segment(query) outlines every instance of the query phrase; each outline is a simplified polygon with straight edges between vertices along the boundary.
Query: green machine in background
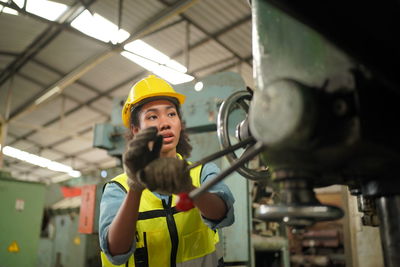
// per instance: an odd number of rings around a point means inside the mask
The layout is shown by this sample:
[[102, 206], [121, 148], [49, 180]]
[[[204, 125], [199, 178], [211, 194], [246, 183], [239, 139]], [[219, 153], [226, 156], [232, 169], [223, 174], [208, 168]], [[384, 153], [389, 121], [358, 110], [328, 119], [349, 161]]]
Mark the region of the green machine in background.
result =
[[102, 123], [96, 124], [94, 128], [93, 143], [93, 147], [95, 147], [107, 150], [108, 155], [118, 158], [120, 158], [124, 150], [125, 144], [124, 133], [127, 131], [122, 122], [121, 111], [126, 97], [116, 97], [113, 101], [113, 107], [111, 113], [111, 121], [106, 123]]
[[79, 233], [78, 228], [81, 200], [80, 196], [64, 198], [61, 193], [60, 186], [55, 184], [48, 186], [41, 183], [23, 181], [15, 179], [8, 173], [0, 171], [0, 210], [1, 214], [0, 225], [0, 267], [53, 267], [68, 266], [81, 267], [100, 266], [98, 238], [96, 234], [89, 235]]
[[0, 171], [0, 210], [1, 214], [0, 225], [0, 252], [1, 266], [12, 267], [37, 267], [38, 250], [43, 211], [45, 200], [45, 185], [43, 184], [16, 180], [6, 173]]
[[41, 239], [38, 254], [37, 267], [56, 267], [60, 266], [67, 267], [96, 267], [101, 265], [99, 255], [100, 247], [99, 249], [98, 234], [81, 234], [79, 231], [81, 196], [65, 198], [51, 206], [48, 210], [48, 221], [43, 235]]

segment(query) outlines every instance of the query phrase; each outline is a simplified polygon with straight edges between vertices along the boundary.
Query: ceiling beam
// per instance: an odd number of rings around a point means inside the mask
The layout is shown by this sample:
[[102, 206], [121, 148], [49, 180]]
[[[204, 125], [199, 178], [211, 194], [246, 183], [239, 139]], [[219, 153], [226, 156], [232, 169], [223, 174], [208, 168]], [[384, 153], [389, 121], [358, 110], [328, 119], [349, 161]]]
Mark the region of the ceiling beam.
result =
[[[185, 15], [180, 13], [180, 17], [187, 21], [198, 29], [202, 32], [209, 37], [206, 39], [212, 39], [236, 57], [242, 62], [246, 63], [250, 66], [252, 66], [251, 63], [247, 62], [238, 54], [232, 49], [224, 43], [221, 41], [215, 36], [214, 36], [201, 26], [195, 22]], [[227, 30], [224, 29], [220, 31], [219, 35], [233, 29], [228, 26], [229, 29]], [[165, 0], [158, 0], [165, 5], [169, 6], [170, 4]], [[251, 15], [250, 18], [247, 17], [243, 18], [245, 22], [251, 19]], [[244, 23], [242, 20], [236, 27]], [[236, 24], [235, 22], [233, 25]]]
[[[101, 115], [105, 116], [106, 118], [110, 118], [110, 115], [101, 109], [85, 104], [87, 103], [82, 102], [75, 98], [71, 96], [64, 94], [62, 96], [74, 102], [80, 106], [85, 106], [92, 110], [93, 111], [100, 114]], [[42, 87], [43, 87], [46, 85], [41, 82], [25, 74], [21, 73], [17, 73], [16, 75], [21, 77], [26, 80], [31, 82]], [[14, 121], [10, 123], [14, 123], [16, 121]], [[96, 90], [97, 93], [100, 91]], [[109, 99], [111, 98], [110, 96]]]
[[[215, 72], [222, 72], [227, 70], [233, 67], [238, 65], [238, 64], [243, 61], [237, 61], [233, 63], [226, 66], [221, 67], [221, 68], [214, 71]], [[252, 61], [253, 57], [251, 56], [245, 58], [244, 57], [243, 62], [247, 62], [247, 63]]]
[[[147, 71], [144, 71], [136, 75], [109, 89], [100, 93], [96, 96], [89, 100], [85, 105], [90, 105], [90, 104], [104, 96], [108, 97], [110, 93], [118, 88], [134, 81], [147, 73]], [[209, 35], [205, 38], [194, 44], [189, 47], [189, 51], [199, 46], [212, 39], [212, 38], [216, 38], [222, 34], [228, 32], [220, 30], [216, 32]], [[231, 30], [245, 23], [251, 19], [248, 15], [233, 24], [227, 27], [226, 29]], [[56, 71], [49, 66], [46, 66], [45, 64], [35, 60], [35, 62], [44, 67], [49, 67], [47, 68]], [[183, 54], [183, 49], [181, 51], [170, 57], [175, 58]], [[78, 110], [81, 107], [76, 107], [66, 113], [70, 114]], [[33, 134], [37, 131], [32, 131], [29, 133], [24, 135], [22, 138], [25, 138], [31, 134]], [[82, 83], [79, 81], [77, 82], [88, 88], [92, 88], [89, 85]], [[55, 122], [54, 119], [43, 126], [47, 126]], [[193, 70], [192, 73], [197, 72], [197, 70]], [[241, 60], [246, 61], [245, 58]], [[17, 140], [13, 142], [17, 142]]]
[[[39, 97], [36, 101], [32, 102], [21, 110], [16, 111], [10, 116], [9, 120], [14, 120], [26, 113], [31, 111], [44, 104], [63, 91], [67, 87], [73, 83], [89, 71], [115, 53], [123, 52], [123, 46], [128, 43], [141, 37], [155, 30], [164, 22], [172, 17], [181, 13], [198, 1], [199, 0], [182, 0], [176, 2], [171, 6], [154, 15], [152, 20], [145, 23], [144, 25], [140, 26], [138, 30], [131, 34], [129, 38], [121, 44], [112, 47], [101, 53], [90, 58], [50, 86], [45, 89], [43, 95]], [[44, 98], [47, 94], [49, 97]]]
[[[215, 40], [219, 36], [249, 21], [252, 18], [249, 16], [247, 16], [229, 26], [223, 30], [220, 30], [214, 33], [209, 34], [202, 40], [190, 46], [190, 50], [191, 49], [195, 48], [205, 43], [210, 40]], [[111, 92], [127, 84], [127, 83], [131, 83], [135, 80], [141, 77], [147, 73], [147, 71], [144, 71], [128, 79], [109, 89], [104, 92], [99, 93], [98, 95], [86, 102], [86, 105], [90, 105], [90, 104], [104, 96], [108, 97]], [[55, 142], [58, 144], [65, 142], [71, 139], [73, 137], [68, 137]], [[233, 58], [229, 58], [212, 64], [213, 65], [218, 65], [223, 63], [228, 60], [230, 60]], [[66, 113], [70, 114], [80, 109], [82, 107], [76, 107]], [[43, 125], [46, 126], [56, 122], [60, 119], [57, 120], [53, 120]], [[241, 61], [249, 63], [247, 58], [238, 58]], [[37, 131], [32, 131], [24, 136], [28, 137], [31, 134], [33, 134]], [[171, 57], [173, 58], [182, 54], [182, 51], [175, 55]], [[204, 67], [193, 71], [193, 73], [204, 69]], [[80, 83], [77, 79], [75, 82]], [[48, 149], [52, 149], [51, 145]], [[237, 61], [233, 65], [237, 64]], [[87, 84], [83, 86], [88, 86]], [[17, 142], [17, 140], [13, 142]], [[69, 156], [64, 156], [67, 157]]]
[[[19, 56], [12, 61], [0, 74], [0, 86], [3, 84], [18, 71], [31, 59], [45, 47], [55, 39], [63, 30], [63, 24], [70, 22], [78, 16], [84, 9], [78, 0], [78, 2], [66, 11], [64, 13], [56, 23], [50, 23], [47, 28], [38, 35]], [[23, 9], [19, 8], [14, 2], [10, 2], [12, 3], [6, 5], [16, 10], [23, 13], [28, 13]], [[90, 4], [94, 2], [95, 1], [91, 1]]]

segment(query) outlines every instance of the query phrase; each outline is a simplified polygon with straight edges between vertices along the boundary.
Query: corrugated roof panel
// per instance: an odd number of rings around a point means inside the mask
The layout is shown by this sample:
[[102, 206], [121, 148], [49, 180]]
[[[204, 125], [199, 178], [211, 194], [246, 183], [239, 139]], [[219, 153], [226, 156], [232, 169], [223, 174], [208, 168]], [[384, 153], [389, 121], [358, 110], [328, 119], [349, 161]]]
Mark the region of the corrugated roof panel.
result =
[[32, 61], [30, 61], [19, 71], [17, 75], [22, 74], [25, 76], [30, 78], [32, 82], [37, 80], [37, 85], [43, 87], [47, 87], [51, 85], [53, 83], [60, 79], [60, 75], [59, 75], [53, 71], [52, 71], [41, 66]]
[[94, 149], [80, 155], [80, 156], [85, 157], [89, 161], [95, 164], [100, 161], [110, 159], [108, 158], [112, 158], [107, 154], [107, 151], [102, 149], [94, 148]]
[[[63, 99], [59, 96], [55, 99], [37, 107], [37, 108], [32, 111], [25, 113], [18, 118], [18, 126], [22, 128], [23, 124], [30, 125], [26, 127], [32, 128], [36, 126], [37, 127], [41, 126], [52, 120], [60, 117], [64, 114], [69, 110], [77, 106], [77, 103], [68, 99]], [[52, 124], [53, 127], [60, 124], [57, 122]], [[50, 109], [53, 112], [49, 112]]]
[[110, 168], [112, 168], [118, 166], [117, 163], [117, 159], [113, 158], [108, 159], [110, 160], [105, 160], [100, 163], [100, 167], [105, 169]]
[[[158, 1], [137, 0], [133, 1], [124, 1], [123, 4], [122, 25], [122, 29], [123, 29], [130, 33], [134, 33], [135, 32], [148, 21], [154, 18], [155, 15], [160, 11], [164, 9], [164, 6]], [[90, 9], [91, 11], [99, 14], [115, 24], [118, 25], [118, 1], [112, 0], [102, 0], [94, 3]]]
[[0, 71], [2, 71], [7, 67], [8, 67], [10, 63], [14, 61], [16, 58], [16, 56], [10, 55], [0, 54]]
[[105, 112], [109, 114], [111, 117], [111, 114], [113, 106], [113, 99], [110, 99], [103, 97], [98, 100], [91, 103], [91, 106], [96, 107], [101, 109]]
[[[186, 39], [186, 28], [185, 23], [179, 23], [179, 24], [147, 37], [143, 39], [145, 41], [156, 48], [168, 55], [173, 55], [183, 50], [185, 46]], [[197, 42], [206, 38], [205, 34], [195, 26], [191, 25], [190, 28], [190, 44], [198, 43]], [[212, 34], [218, 31], [218, 28], [214, 27], [208, 32]], [[183, 57], [181, 54], [176, 60], [183, 62]], [[196, 9], [198, 4], [196, 4], [189, 10]]]
[[11, 85], [11, 109], [10, 107], [11, 115], [18, 108], [20, 107], [26, 102], [35, 94], [41, 91], [41, 87], [25, 79], [20, 76], [14, 76], [13, 80], [8, 80], [2, 87], [0, 91], [0, 111], [4, 114], [6, 102], [5, 104], [7, 93]]
[[43, 149], [41, 152], [40, 156], [41, 156], [48, 159], [52, 160], [56, 160], [64, 156], [62, 154], [57, 152], [54, 150], [47, 149]]
[[96, 122], [100, 119], [98, 118], [104, 118], [96, 112], [93, 111], [87, 107], [83, 107], [78, 110], [65, 117], [64, 118], [62, 124], [63, 122], [63, 126], [67, 129], [74, 129], [75, 133], [85, 129], [89, 126], [93, 126], [95, 122]]
[[[181, 23], [162, 31], [155, 34], [142, 39], [144, 41], [155, 48], [177, 61], [183, 65], [185, 65], [185, 57], [183, 53], [186, 43], [186, 28], [185, 23]], [[189, 40], [191, 45], [192, 45], [206, 38], [204, 34], [195, 27], [191, 26], [190, 29], [190, 35]], [[180, 54], [177, 56], [175, 55]], [[189, 63], [190, 65], [190, 58]]]
[[190, 56], [191, 60], [190, 69], [192, 71], [203, 67], [215, 62], [229, 58], [233, 56], [231, 53], [222, 47], [214, 41], [210, 41], [205, 44], [197, 48], [192, 50]]
[[85, 141], [81, 139], [74, 138], [53, 147], [56, 149], [64, 152], [68, 154], [73, 154], [77, 152], [81, 151], [85, 149], [93, 147], [92, 146], [92, 142], [88, 140], [89, 141]]
[[182, 51], [184, 48], [186, 40], [185, 39], [186, 30], [185, 29], [185, 23], [179, 23], [179, 24], [164, 30], [148, 36], [142, 39], [143, 41], [169, 56], [171, 56], [178, 52]]
[[[95, 168], [92, 166], [88, 166], [88, 163], [86, 161], [78, 160], [80, 159], [75, 159], [74, 162], [74, 166], [72, 167], [76, 170], [82, 170], [91, 168], [91, 169]], [[63, 164], [65, 164], [64, 162]]]
[[13, 142], [15, 139], [16, 141], [16, 137], [12, 135], [10, 135], [9, 131], [6, 137], [6, 145]]
[[[30, 167], [31, 169], [32, 165], [23, 161], [21, 161], [17, 159], [11, 157], [5, 156], [5, 158], [4, 158], [7, 162], [8, 163], [13, 163], [11, 171], [16, 171], [20, 172], [27, 171]], [[15, 177], [13, 178], [17, 178], [19, 177]]]
[[235, 28], [220, 36], [218, 39], [228, 46], [239, 55], [244, 58], [252, 55], [252, 44], [251, 25], [251, 21], [249, 21]]
[[83, 76], [79, 79], [91, 85], [97, 89], [101, 91], [105, 91], [110, 89], [117, 85], [123, 81], [128, 81], [138, 73], [144, 70], [143, 68], [131, 61], [127, 59], [119, 54], [115, 53], [113, 56], [104, 61], [88, 72]]
[[231, 65], [236, 66], [238, 61], [237, 59], [233, 57], [230, 57], [225, 60], [223, 60], [215, 61], [214, 64], [206, 66], [208, 67], [207, 68], [199, 70], [194, 74], [199, 77], [204, 77], [212, 74], [217, 72], [221, 72], [222, 69], [224, 69], [228, 68], [226, 67]]
[[[124, 17], [127, 21], [127, 25], [130, 29], [131, 33], [135, 33], [156, 19], [159, 19], [158, 15], [162, 13], [169, 8], [163, 4], [159, 1], [154, 1], [141, 0], [137, 1], [124, 1], [128, 4], [124, 8]], [[163, 22], [159, 23], [155, 29], [170, 23], [178, 18], [177, 14], [171, 14], [167, 20], [166, 18]]]
[[61, 3], [66, 5], [71, 6], [75, 3], [77, 2], [74, 0], [51, 0], [54, 2]]
[[[186, 45], [186, 22], [182, 22], [161, 31], [142, 38], [142, 40], [163, 52], [169, 56], [171, 56], [178, 52], [183, 51]], [[198, 43], [197, 42], [204, 39], [207, 36], [191, 24], [189, 30], [189, 38], [190, 44]]]
[[[78, 170], [78, 169], [86, 164], [88, 167], [88, 163], [89, 162], [84, 159], [80, 158], [80, 154], [82, 150], [76, 152], [71, 154], [71, 157], [70, 155], [61, 157], [55, 160], [58, 162], [66, 165], [71, 167], [76, 170]], [[89, 163], [90, 164], [89, 166], [92, 167], [93, 167], [93, 165]], [[77, 154], [79, 155], [76, 155]]]
[[9, 87], [9, 85], [10, 84], [6, 83], [0, 86], [0, 112], [1, 116], [4, 116], [6, 111], [6, 104]]
[[87, 139], [93, 140], [94, 131], [87, 131], [89, 132], [82, 133], [80, 136]]
[[63, 90], [63, 94], [70, 96], [76, 99], [77, 99], [83, 103], [97, 96], [97, 93], [87, 88], [76, 83], [73, 84], [67, 87]]
[[211, 67], [205, 70], [195, 73], [200, 77], [205, 77], [211, 75], [211, 74], [223, 71], [231, 71], [240, 74], [245, 82], [247, 86], [253, 87], [252, 68], [246, 64], [244, 63], [238, 63], [237, 59], [232, 59], [234, 60], [229, 60], [213, 67]]
[[[58, 129], [54, 127], [49, 127], [49, 129], [38, 132], [29, 136], [29, 140], [31, 140], [39, 144], [44, 147], [47, 147], [69, 136], [65, 131], [60, 131], [56, 133], [54, 132], [57, 132], [53, 128]], [[45, 132], [51, 132], [54, 134], [49, 134]]]
[[[12, 145], [13, 148], [15, 148], [29, 152], [29, 153], [33, 153], [38, 151], [38, 148], [31, 142], [28, 141], [30, 140], [19, 140], [13, 144]], [[16, 158], [15, 160], [17, 160]]]
[[17, 52], [19, 53], [25, 50], [28, 46], [31, 43], [35, 40], [40, 33], [46, 29], [47, 25], [43, 23], [36, 20], [32, 19], [27, 16], [18, 16], [12, 15], [5, 13], [0, 13], [0, 34], [1, 38], [0, 47], [0, 51], [13, 52]]
[[226, 27], [233, 23], [239, 19], [251, 13], [250, 7], [248, 5], [245, 0], [232, 0], [228, 1], [224, 0], [203, 0], [205, 1], [200, 1], [185, 13], [192, 21], [198, 24], [202, 25], [203, 28], [210, 33], [215, 31]]
[[93, 56], [98, 55], [107, 50], [106, 45], [103, 45], [99, 42], [94, 41], [87, 38], [83, 38], [79, 35], [72, 33], [73, 32], [64, 31], [59, 35], [36, 56], [37, 59], [45, 62], [49, 65], [65, 73], [69, 72]]
[[112, 96], [117, 97], [127, 97], [131, 88], [134, 84], [134, 83], [138, 81], [142, 78], [146, 77], [149, 72], [146, 72], [146, 74], [142, 75], [135, 80], [134, 80], [130, 83], [128, 83], [120, 87], [111, 93]]
[[[97, 149], [91, 150], [91, 142], [93, 135], [93, 125], [97, 122], [103, 122], [111, 115], [112, 99], [108, 96], [99, 96], [102, 92], [112, 90], [108, 95], [115, 96], [126, 96], [134, 83], [149, 74], [146, 70], [121, 56], [116, 54], [107, 59], [83, 75], [78, 82], [66, 87], [63, 93], [70, 103], [66, 109], [66, 115], [72, 108], [73, 112], [42, 130], [28, 137], [23, 141], [16, 142], [16, 145], [24, 146], [37, 152], [44, 147], [43, 154], [52, 154], [44, 151], [54, 151], [51, 159], [70, 165], [72, 161], [68, 156], [76, 157], [73, 164], [83, 169], [93, 169], [97, 165], [115, 164], [115, 160], [107, 155], [106, 151]], [[20, 76], [16, 75], [14, 81], [12, 103], [13, 111], [35, 95], [93, 56], [108, 49], [109, 45], [84, 36], [74, 30], [66, 28], [29, 63], [20, 69]], [[227, 27], [250, 16], [251, 12], [246, 0], [204, 0], [196, 2], [184, 15], [211, 35], [225, 31]], [[238, 66], [236, 57], [215, 40], [209, 40], [200, 47], [191, 50], [189, 71], [198, 70], [197, 76], [207, 75], [225, 69], [241, 73], [247, 83], [252, 80], [252, 68], [243, 62]], [[21, 51], [48, 26], [26, 16], [17, 17], [1, 14], [0, 19], [0, 33], [8, 39], [0, 44], [0, 51], [6, 51], [0, 58], [0, 69], [5, 68], [11, 61], [16, 50]], [[122, 28], [133, 33], [155, 19], [157, 14], [168, 9], [165, 0], [160, 1], [136, 0], [134, 1], [124, 1]], [[18, 136], [32, 131], [36, 125], [46, 124], [61, 114], [60, 98], [52, 99], [52, 104], [46, 105], [22, 117], [10, 125], [9, 132], [11, 137], [7, 139], [12, 142]], [[186, 22], [180, 22], [142, 39], [169, 56], [177, 54], [185, 48]], [[216, 37], [222, 43], [244, 58], [251, 56], [251, 27], [249, 21]], [[90, 9], [117, 24], [118, 20], [118, 1], [112, 0], [94, 1]], [[190, 44], [192, 45], [207, 38], [202, 30], [190, 25]], [[0, 113], [4, 114], [5, 105], [4, 101], [9, 84], [7, 80], [0, 88]], [[182, 19], [182, 16], [175, 15], [157, 26], [161, 27]], [[38, 177], [30, 164], [24, 172], [31, 172], [30, 177]], [[4, 28], [4, 20], [13, 29], [17, 36], [9, 34], [9, 29]], [[179, 55], [175, 60], [184, 64], [184, 55]], [[177, 3], [177, 0], [168, 0], [167, 3]], [[59, 174], [47, 174], [53, 178]], [[78, 109], [73, 109], [77, 105], [83, 105]], [[205, 71], [199, 69], [209, 66]], [[75, 135], [81, 131], [84, 135]], [[45, 148], [53, 144], [54, 148]], [[39, 176], [47, 175], [39, 172]]]
[[240, 66], [236, 66], [229, 68], [226, 69], [226, 71], [230, 71], [239, 73], [245, 82], [246, 86], [248, 86], [253, 89], [254, 89], [253, 85], [254, 83], [252, 77], [252, 73], [250, 67], [246, 67], [248, 66], [243, 64]]

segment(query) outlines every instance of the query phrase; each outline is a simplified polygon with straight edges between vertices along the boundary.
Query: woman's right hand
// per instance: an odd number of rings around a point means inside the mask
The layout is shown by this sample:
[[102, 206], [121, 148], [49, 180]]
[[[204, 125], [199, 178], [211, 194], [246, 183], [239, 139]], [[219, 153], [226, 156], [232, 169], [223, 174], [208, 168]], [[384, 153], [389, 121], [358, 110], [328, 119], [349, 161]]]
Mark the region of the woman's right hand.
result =
[[[128, 177], [128, 184], [131, 189], [139, 190], [143, 190], [146, 186], [138, 180], [138, 172], [142, 170], [150, 163], [155, 159], [159, 158], [161, 149], [163, 143], [163, 139], [161, 135], [157, 135], [157, 127], [150, 127], [140, 131], [134, 137], [128, 144], [127, 148], [123, 155], [123, 163], [124, 169]], [[150, 147], [150, 142], [153, 142], [151, 150]]]

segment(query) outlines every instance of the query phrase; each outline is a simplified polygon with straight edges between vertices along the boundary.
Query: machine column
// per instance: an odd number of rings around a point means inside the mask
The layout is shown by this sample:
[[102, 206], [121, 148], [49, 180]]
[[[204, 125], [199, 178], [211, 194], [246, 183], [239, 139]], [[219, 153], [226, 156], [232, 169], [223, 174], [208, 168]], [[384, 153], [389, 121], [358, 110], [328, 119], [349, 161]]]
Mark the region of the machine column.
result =
[[393, 267], [400, 266], [400, 203], [400, 195], [394, 195], [392, 196], [383, 196], [376, 199], [376, 205], [378, 213], [380, 220], [380, 229], [381, 241], [383, 249], [384, 261], [386, 267]]

